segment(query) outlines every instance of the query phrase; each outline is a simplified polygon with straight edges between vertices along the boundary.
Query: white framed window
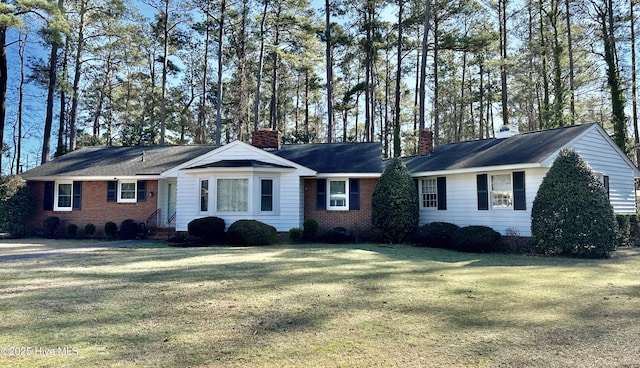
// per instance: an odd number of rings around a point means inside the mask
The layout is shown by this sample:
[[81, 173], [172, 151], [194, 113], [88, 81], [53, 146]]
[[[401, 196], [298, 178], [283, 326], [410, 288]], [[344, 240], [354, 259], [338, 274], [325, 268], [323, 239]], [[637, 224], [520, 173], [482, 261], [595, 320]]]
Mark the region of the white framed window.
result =
[[209, 208], [209, 180], [207, 179], [201, 179], [200, 182], [200, 211], [203, 212], [207, 212]]
[[118, 181], [118, 202], [126, 203], [135, 202], [138, 200], [136, 195], [137, 191], [137, 181], [133, 180], [127, 180], [123, 181]]
[[513, 197], [512, 178], [511, 174], [502, 174], [500, 175], [491, 175], [491, 202], [492, 208], [511, 208], [513, 205]]
[[54, 211], [72, 211], [73, 203], [73, 181], [60, 181], [55, 183], [54, 204]]
[[421, 204], [423, 208], [438, 208], [437, 187], [437, 180], [438, 179], [434, 178], [421, 179]]
[[218, 178], [216, 182], [216, 212], [249, 212], [249, 178]]
[[349, 196], [348, 197], [349, 189], [349, 181], [346, 179], [329, 179], [328, 182], [328, 204], [327, 209], [332, 210], [349, 210], [349, 202], [348, 204]]

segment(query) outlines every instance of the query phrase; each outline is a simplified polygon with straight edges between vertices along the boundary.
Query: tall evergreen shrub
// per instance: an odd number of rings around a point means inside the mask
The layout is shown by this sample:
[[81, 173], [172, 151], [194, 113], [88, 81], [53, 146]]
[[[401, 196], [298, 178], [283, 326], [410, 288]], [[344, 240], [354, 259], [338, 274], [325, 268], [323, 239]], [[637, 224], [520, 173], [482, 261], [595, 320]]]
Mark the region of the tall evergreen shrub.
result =
[[561, 152], [544, 178], [533, 203], [532, 212], [532, 232], [534, 244], [538, 252], [546, 254], [555, 254], [586, 258], [606, 258], [615, 250], [617, 225], [615, 216], [603, 185], [585, 161], [574, 151], [566, 149]]
[[21, 237], [25, 235], [27, 230], [25, 225], [27, 221], [34, 213], [34, 208], [29, 190], [22, 180], [19, 176], [5, 176], [0, 178], [0, 230], [8, 232], [14, 237]]
[[393, 158], [388, 163], [374, 191], [372, 198], [372, 223], [374, 228], [380, 231], [385, 242], [396, 243], [402, 242], [415, 234], [418, 226], [419, 207], [417, 191], [414, 182], [402, 160], [398, 158]]

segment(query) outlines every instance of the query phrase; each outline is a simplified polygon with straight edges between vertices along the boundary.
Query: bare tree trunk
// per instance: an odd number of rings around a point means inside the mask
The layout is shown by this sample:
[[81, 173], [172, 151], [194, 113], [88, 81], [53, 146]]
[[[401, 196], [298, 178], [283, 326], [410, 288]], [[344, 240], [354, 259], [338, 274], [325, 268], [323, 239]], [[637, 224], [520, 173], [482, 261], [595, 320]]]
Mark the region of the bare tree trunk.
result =
[[398, 13], [398, 29], [397, 54], [395, 100], [394, 108], [395, 110], [395, 116], [393, 130], [393, 145], [394, 149], [393, 153], [393, 157], [401, 157], [400, 127], [401, 123], [401, 115], [400, 104], [402, 80], [402, 61], [403, 39], [403, 29], [402, 25], [403, 19], [403, 10], [404, 0], [398, 0], [398, 4], [399, 8]]
[[332, 51], [331, 53], [332, 45], [331, 33], [330, 10], [330, 0], [325, 0], [325, 26], [326, 48], [326, 58], [327, 100], [327, 142], [331, 143], [333, 139], [333, 68]]
[[254, 104], [254, 131], [258, 131], [259, 119], [260, 92], [263, 69], [264, 59], [265, 37], [265, 30], [267, 11], [269, 0], [264, 0], [264, 5], [261, 22], [260, 23], [260, 47], [257, 73], [256, 94]]
[[509, 111], [507, 89], [507, 73], [506, 69], [507, 57], [507, 43], [506, 14], [506, 8], [509, 0], [499, 0], [499, 27], [500, 35], [501, 61], [500, 69], [501, 71], [501, 92], [502, 116], [503, 124], [509, 124]]
[[636, 66], [635, 43], [635, 30], [634, 7], [634, 0], [630, 0], [630, 17], [631, 39], [631, 67], [632, 75], [631, 79], [632, 85], [632, 114], [634, 133], [634, 140], [636, 151], [636, 163], [640, 168], [640, 137], [638, 125], [637, 100], [637, 81]]
[[422, 52], [420, 66], [419, 112], [418, 114], [419, 120], [419, 131], [425, 130], [426, 99], [426, 65], [428, 45], [428, 35], [430, 27], [431, 9], [431, 0], [426, 0], [426, 4], [425, 15], [423, 25], [423, 34], [421, 46]]
[[222, 114], [222, 102], [223, 82], [222, 78], [223, 72], [223, 57], [224, 35], [224, 25], [226, 6], [226, 1], [222, 0], [221, 4], [219, 28], [218, 41], [218, 69], [217, 73], [218, 81], [216, 114], [217, 112], [216, 121], [216, 145], [221, 145]]
[[160, 145], [165, 145], [167, 110], [167, 81], [168, 73], [169, 45], [169, 33], [170, 29], [169, 24], [169, 4], [170, 0], [164, 0], [165, 7], [164, 12], [163, 41], [163, 53], [162, 57], [163, 65], [161, 80], [161, 89], [160, 134]]
[[207, 90], [208, 66], [208, 60], [210, 37], [210, 16], [207, 11], [205, 26], [204, 57], [202, 83], [201, 86], [202, 89], [198, 109], [198, 122], [195, 137], [195, 143], [202, 144], [206, 143], [207, 119], [206, 112]]
[[76, 149], [78, 114], [80, 80], [82, 73], [82, 54], [84, 50], [84, 33], [87, 0], [81, 0], [81, 6], [79, 12], [80, 19], [78, 25], [76, 52], [74, 63], [75, 64], [72, 91], [72, 101], [70, 114], [69, 135], [69, 151], [73, 151]]
[[569, 77], [570, 99], [570, 124], [574, 124], [576, 116], [575, 107], [575, 87], [573, 47], [573, 40], [571, 32], [571, 16], [570, 11], [569, 0], [565, 0], [566, 16], [567, 40], [568, 53], [569, 63]]

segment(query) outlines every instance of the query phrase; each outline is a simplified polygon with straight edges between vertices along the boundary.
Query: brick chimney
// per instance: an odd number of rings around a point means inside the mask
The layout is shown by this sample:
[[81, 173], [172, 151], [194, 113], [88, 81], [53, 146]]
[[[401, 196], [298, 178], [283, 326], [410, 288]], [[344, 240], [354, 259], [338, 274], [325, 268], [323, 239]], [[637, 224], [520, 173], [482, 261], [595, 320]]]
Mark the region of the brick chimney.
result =
[[425, 129], [419, 132], [419, 154], [422, 155], [427, 155], [433, 151], [433, 133], [430, 129]]
[[281, 145], [281, 134], [279, 131], [268, 128], [263, 128], [253, 132], [252, 137], [252, 145], [259, 148], [267, 150], [276, 150], [280, 149]]

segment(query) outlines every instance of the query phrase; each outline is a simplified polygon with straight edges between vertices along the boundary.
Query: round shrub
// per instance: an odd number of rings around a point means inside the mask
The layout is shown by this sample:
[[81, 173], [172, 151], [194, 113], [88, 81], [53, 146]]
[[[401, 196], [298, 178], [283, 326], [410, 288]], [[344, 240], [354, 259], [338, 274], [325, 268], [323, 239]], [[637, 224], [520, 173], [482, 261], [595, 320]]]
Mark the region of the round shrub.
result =
[[303, 223], [303, 239], [307, 241], [312, 241], [316, 240], [317, 237], [319, 232], [319, 225], [317, 221], [313, 219], [306, 219]]
[[73, 223], [69, 224], [68, 224], [66, 228], [66, 236], [70, 238], [74, 238], [77, 237], [78, 231], [78, 226], [75, 224], [71, 224]]
[[450, 242], [452, 234], [459, 229], [459, 226], [446, 222], [432, 222], [422, 226], [419, 230], [417, 239], [419, 245], [437, 248], [451, 248], [451, 244]]
[[615, 216], [603, 185], [588, 165], [576, 152], [566, 149], [561, 151], [541, 183], [532, 207], [531, 225], [534, 245], [539, 253], [551, 255], [562, 255], [585, 258], [606, 258], [615, 250], [617, 225]]
[[500, 234], [491, 228], [486, 226], [476, 226], [468, 226], [460, 228], [453, 233], [451, 237], [451, 243], [454, 249], [465, 252], [482, 253], [491, 252], [496, 250], [496, 246], [501, 236]]
[[95, 225], [91, 223], [87, 223], [84, 227], [84, 234], [90, 237], [94, 235], [96, 230], [96, 226]]
[[300, 228], [293, 228], [289, 230], [289, 238], [292, 242], [297, 243], [301, 242], [303, 239], [303, 230]]
[[256, 220], [239, 220], [230, 225], [226, 235], [227, 243], [232, 245], [249, 246], [269, 245], [275, 243], [277, 232], [276, 228], [272, 226]]
[[118, 230], [117, 224], [111, 221], [105, 223], [104, 227], [104, 231], [106, 236], [111, 239], [115, 238]]
[[58, 217], [54, 216], [49, 216], [51, 217], [47, 217], [44, 221], [44, 235], [48, 238], [54, 238], [56, 237], [58, 233], [58, 229], [60, 225], [60, 220]]
[[120, 228], [120, 239], [126, 240], [135, 239], [138, 231], [138, 224], [135, 220], [131, 219], [126, 219], [121, 223]]
[[195, 219], [188, 223], [188, 233], [192, 236], [199, 238], [202, 241], [209, 244], [220, 244], [224, 242], [225, 236], [225, 221], [221, 218], [213, 216], [206, 217]]
[[382, 231], [384, 242], [399, 243], [404, 241], [414, 234], [417, 230], [419, 214], [419, 203], [416, 188], [409, 172], [401, 159], [393, 158], [386, 166], [374, 190], [372, 198], [372, 226]]

